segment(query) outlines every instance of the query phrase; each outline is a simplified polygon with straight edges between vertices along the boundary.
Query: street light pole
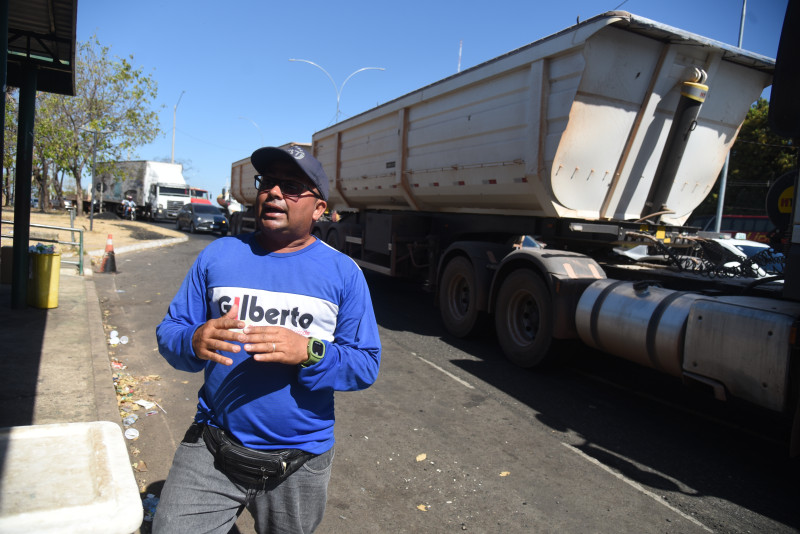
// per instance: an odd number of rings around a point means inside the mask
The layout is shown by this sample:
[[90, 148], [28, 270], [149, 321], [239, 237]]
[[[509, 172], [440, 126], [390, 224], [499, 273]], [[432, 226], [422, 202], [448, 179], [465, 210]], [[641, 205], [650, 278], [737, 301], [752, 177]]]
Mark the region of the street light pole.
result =
[[186, 92], [183, 90], [180, 95], [179, 98], [174, 107], [173, 114], [173, 121], [172, 142], [171, 163], [174, 163], [174, 156], [175, 136], [176, 120], [176, 116], [177, 108], [183, 95]]
[[[727, 186], [727, 181], [730, 158], [730, 150], [726, 155], [720, 179], [720, 186], [717, 205], [714, 232], [721, 232], [721, 227], [724, 209], [724, 205]], [[747, 0], [743, 0], [738, 40], [738, 48], [742, 47]]]
[[[98, 204], [98, 209], [101, 209], [103, 198], [103, 182], [96, 182], [96, 152], [97, 138], [98, 134], [110, 134], [115, 132], [107, 129], [102, 131], [95, 129], [91, 129], [80, 127], [81, 130], [93, 134], [92, 161], [91, 165], [92, 185], [90, 188], [91, 195], [90, 208], [90, 231], [93, 231], [93, 219], [95, 195], [97, 187], [100, 187], [100, 200]], [[82, 203], [82, 199], [76, 199], [76, 201]]]
[[310, 64], [320, 69], [329, 79], [333, 85], [336, 92], [337, 103], [336, 104], [336, 109], [335, 122], [338, 122], [340, 111], [340, 104], [341, 94], [345, 85], [354, 75], [366, 70], [377, 70], [384, 71], [386, 68], [372, 67], [366, 67], [358, 69], [349, 75], [342, 84], [341, 87], [338, 87], [332, 76], [321, 66], [311, 61], [303, 59], [289, 59], [289, 61], [296, 62], [302, 62]]

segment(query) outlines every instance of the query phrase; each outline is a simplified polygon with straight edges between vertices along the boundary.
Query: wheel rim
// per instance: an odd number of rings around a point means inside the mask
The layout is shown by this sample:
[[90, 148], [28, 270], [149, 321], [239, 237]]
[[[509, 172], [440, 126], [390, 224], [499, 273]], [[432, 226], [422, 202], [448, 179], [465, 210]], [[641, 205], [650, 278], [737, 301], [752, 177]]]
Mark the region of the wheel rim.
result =
[[518, 291], [512, 297], [509, 304], [508, 329], [508, 334], [513, 340], [516, 345], [520, 346], [532, 344], [537, 337], [540, 325], [540, 313], [539, 308], [531, 294], [525, 291]]
[[466, 316], [470, 309], [470, 287], [467, 281], [464, 277], [455, 277], [452, 281], [448, 289], [448, 295], [451, 297], [448, 299], [449, 305], [449, 309], [451, 316], [460, 320]]

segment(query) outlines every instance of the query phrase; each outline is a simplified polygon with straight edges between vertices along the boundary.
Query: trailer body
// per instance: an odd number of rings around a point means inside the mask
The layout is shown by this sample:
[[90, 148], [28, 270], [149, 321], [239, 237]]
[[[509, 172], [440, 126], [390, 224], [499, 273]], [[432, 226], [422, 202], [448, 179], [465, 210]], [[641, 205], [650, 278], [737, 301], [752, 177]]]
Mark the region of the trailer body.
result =
[[172, 219], [183, 204], [190, 201], [189, 189], [182, 173], [182, 165], [155, 161], [121, 161], [114, 163], [110, 171], [100, 174], [94, 186], [95, 199], [101, 199], [107, 210], [122, 214], [122, 201], [129, 196], [136, 203], [137, 216], [152, 219]]
[[[664, 223], [681, 225], [711, 190], [748, 109], [770, 82], [771, 60], [624, 13], [611, 12], [423, 88], [314, 134], [314, 152], [332, 178], [330, 209], [382, 209], [569, 218], [635, 220], [645, 215], [648, 198], [659, 180], [670, 180], [665, 206], [673, 212], [662, 216]], [[662, 177], [657, 174], [684, 82], [702, 79], [704, 71], [709, 89], [674, 177]]]

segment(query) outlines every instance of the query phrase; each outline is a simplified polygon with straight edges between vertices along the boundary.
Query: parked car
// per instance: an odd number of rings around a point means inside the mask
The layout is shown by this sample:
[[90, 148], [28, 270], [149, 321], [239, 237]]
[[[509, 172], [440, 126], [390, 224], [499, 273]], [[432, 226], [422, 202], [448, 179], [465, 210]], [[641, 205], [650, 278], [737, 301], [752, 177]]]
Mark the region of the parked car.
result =
[[192, 233], [200, 231], [216, 232], [221, 236], [227, 235], [229, 228], [228, 220], [223, 212], [218, 208], [212, 205], [187, 203], [183, 205], [177, 213], [176, 220], [176, 229], [181, 230], [187, 228]]

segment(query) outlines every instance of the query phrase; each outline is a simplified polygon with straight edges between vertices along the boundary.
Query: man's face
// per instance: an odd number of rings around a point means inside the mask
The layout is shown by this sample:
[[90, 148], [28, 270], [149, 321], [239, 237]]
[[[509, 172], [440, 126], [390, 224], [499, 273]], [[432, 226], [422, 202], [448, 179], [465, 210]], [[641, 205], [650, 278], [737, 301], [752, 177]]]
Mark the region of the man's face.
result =
[[[325, 201], [318, 198], [310, 191], [305, 191], [299, 195], [286, 195], [277, 184], [269, 190], [262, 185], [257, 197], [257, 213], [256, 228], [266, 237], [273, 235], [276, 239], [292, 241], [308, 237], [313, 222], [319, 219], [327, 205]], [[267, 171], [263, 174], [277, 179], [295, 181], [308, 185], [314, 192], [319, 193], [313, 184], [303, 172], [288, 162], [274, 162]]]

